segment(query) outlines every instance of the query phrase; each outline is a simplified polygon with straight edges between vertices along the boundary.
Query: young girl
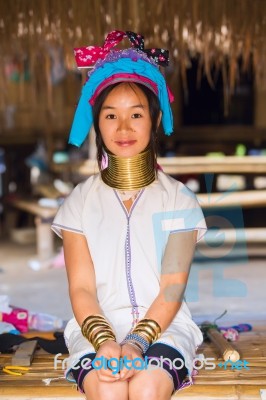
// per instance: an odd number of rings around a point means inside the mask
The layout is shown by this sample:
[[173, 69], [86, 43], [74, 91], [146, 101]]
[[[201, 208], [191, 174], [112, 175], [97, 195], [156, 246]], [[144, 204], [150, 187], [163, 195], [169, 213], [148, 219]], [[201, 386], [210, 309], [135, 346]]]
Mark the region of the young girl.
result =
[[[89, 400], [128, 399], [156, 399], [169, 400], [173, 392], [190, 384], [195, 350], [202, 340], [201, 332], [192, 319], [183, 297], [196, 244], [206, 230], [204, 218], [194, 194], [181, 183], [165, 174], [156, 163], [156, 136], [161, 120], [166, 134], [172, 133], [171, 94], [156, 63], [164, 64], [168, 57], [166, 50], [144, 50], [143, 37], [130, 32], [113, 31], [109, 34], [102, 48], [90, 47], [75, 50], [79, 66], [89, 66], [98, 59], [83, 89], [75, 115], [69, 142], [79, 146], [85, 138], [93, 122], [96, 134], [97, 154], [100, 173], [92, 176], [77, 186], [61, 207], [52, 225], [55, 232], [62, 237], [72, 306], [75, 317], [69, 321], [65, 331], [65, 338], [70, 353], [68, 369], [66, 375], [69, 380], [74, 380]], [[133, 48], [122, 50], [110, 49], [124, 37], [129, 37]]]

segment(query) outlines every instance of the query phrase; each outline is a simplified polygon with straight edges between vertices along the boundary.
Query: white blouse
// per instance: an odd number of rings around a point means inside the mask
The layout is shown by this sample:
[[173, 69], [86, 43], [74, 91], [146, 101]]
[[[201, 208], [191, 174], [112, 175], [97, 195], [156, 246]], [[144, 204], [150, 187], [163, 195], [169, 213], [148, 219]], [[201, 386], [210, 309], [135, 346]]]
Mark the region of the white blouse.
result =
[[[197, 230], [197, 241], [203, 236], [206, 230], [205, 218], [195, 196], [185, 185], [159, 170], [157, 180], [139, 192], [129, 213], [125, 207], [117, 191], [103, 183], [100, 174], [93, 175], [85, 181], [77, 185], [61, 206], [52, 224], [52, 228], [61, 238], [61, 230], [67, 230], [85, 235], [94, 265], [98, 300], [106, 318], [110, 323], [116, 335], [118, 342], [122, 341], [138, 318], [142, 319], [159, 292], [161, 264], [169, 234], [182, 231]], [[202, 343], [202, 335], [200, 330], [192, 320], [191, 315], [184, 300], [181, 307], [170, 325], [157, 341], [174, 347], [183, 355], [190, 374], [196, 348]], [[65, 330], [65, 337], [70, 355], [68, 364], [69, 368], [76, 363], [81, 356], [90, 353], [95, 352], [92, 346], [82, 335], [77, 321], [73, 318], [69, 322]]]

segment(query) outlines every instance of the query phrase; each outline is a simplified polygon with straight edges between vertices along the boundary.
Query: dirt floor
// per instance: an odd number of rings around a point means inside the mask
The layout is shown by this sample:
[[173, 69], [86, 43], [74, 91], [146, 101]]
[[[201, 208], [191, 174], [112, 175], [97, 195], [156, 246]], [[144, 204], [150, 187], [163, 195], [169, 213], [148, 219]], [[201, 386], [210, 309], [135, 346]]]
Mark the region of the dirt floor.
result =
[[28, 245], [16, 244], [9, 241], [0, 241], [0, 294], [9, 295], [11, 304], [17, 306], [33, 311], [48, 313], [55, 315], [65, 320], [71, 317], [72, 314], [68, 294], [67, 282], [65, 268], [46, 268], [36, 271], [30, 267], [30, 261], [36, 257], [35, 245]]

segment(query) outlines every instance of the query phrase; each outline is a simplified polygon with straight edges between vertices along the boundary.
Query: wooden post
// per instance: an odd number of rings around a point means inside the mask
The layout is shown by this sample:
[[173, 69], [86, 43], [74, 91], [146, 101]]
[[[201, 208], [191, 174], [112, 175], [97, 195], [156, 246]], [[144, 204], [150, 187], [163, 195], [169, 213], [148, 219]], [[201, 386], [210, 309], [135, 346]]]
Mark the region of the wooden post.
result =
[[35, 220], [36, 227], [37, 243], [37, 252], [38, 258], [41, 262], [41, 260], [46, 260], [50, 258], [54, 255], [54, 251], [53, 234], [51, 230], [51, 222], [52, 221], [43, 219], [40, 217], [36, 217]]

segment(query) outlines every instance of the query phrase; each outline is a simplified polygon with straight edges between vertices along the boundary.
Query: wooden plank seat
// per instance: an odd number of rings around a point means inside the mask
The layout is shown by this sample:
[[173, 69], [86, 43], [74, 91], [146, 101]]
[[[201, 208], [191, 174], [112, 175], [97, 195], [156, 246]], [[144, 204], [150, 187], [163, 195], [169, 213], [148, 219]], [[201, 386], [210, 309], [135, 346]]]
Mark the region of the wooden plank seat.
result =
[[53, 219], [57, 211], [57, 207], [44, 207], [38, 204], [38, 202], [34, 200], [19, 199], [9, 200], [9, 204], [15, 208], [19, 209], [20, 210], [25, 211], [31, 214], [39, 217], [43, 220], [49, 220]]
[[158, 162], [162, 167], [165, 172], [171, 175], [190, 174], [214, 173], [245, 174], [262, 174], [266, 172], [266, 156], [225, 156], [217, 157], [195, 156], [183, 157], [159, 157]]
[[[236, 156], [212, 157], [193, 156], [191, 157], [159, 157], [158, 162], [166, 173], [174, 176], [188, 174], [219, 173], [224, 173], [265, 174], [266, 170], [266, 156], [246, 156], [240, 157]], [[13, 207], [22, 210], [36, 216], [36, 225], [37, 258], [40, 262], [53, 257], [54, 253], [53, 233], [50, 229], [50, 223], [57, 211], [57, 208], [41, 207], [36, 200], [15, 199], [8, 203]], [[248, 190], [244, 191], [229, 191], [225, 193], [201, 193], [197, 194], [200, 204], [203, 209], [217, 208], [240, 207], [244, 208], [251, 207], [253, 208], [266, 206], [266, 190]], [[79, 174], [84, 178], [99, 172], [96, 160], [88, 159], [88, 160], [70, 163], [52, 164], [53, 171], [60, 174]], [[254, 238], [253, 232], [251, 237]]]
[[[266, 326], [255, 327], [251, 332], [241, 333], [238, 341], [234, 342], [234, 346], [240, 354], [242, 361], [246, 359], [248, 369], [244, 368], [240, 369], [233, 368], [229, 365], [226, 370], [217, 365], [223, 361], [214, 345], [209, 343], [204, 343], [198, 350], [198, 354], [204, 354], [204, 358], [213, 357], [216, 366], [213, 370], [200, 369], [194, 379], [194, 385], [179, 392], [171, 398], [183, 400], [190, 399], [204, 400], [208, 399], [219, 400], [229, 399], [231, 400], [242, 399], [240, 400], [262, 399], [260, 393], [261, 389], [266, 391]], [[0, 372], [0, 399], [11, 399], [15, 398], [20, 400], [39, 399], [79, 399], [84, 397], [76, 390], [74, 385], [62, 379], [63, 371], [61, 367], [54, 369], [54, 356], [47, 353], [42, 350], [38, 350], [35, 354], [31, 368], [24, 376], [13, 376]], [[10, 364], [11, 358], [11, 354], [0, 354], [0, 366]], [[50, 385], [46, 386], [42, 379], [52, 379]], [[67, 355], [61, 357], [62, 361]]]
[[[27, 212], [36, 216], [35, 222], [36, 224], [37, 258], [39, 263], [53, 257], [54, 255], [54, 234], [51, 229], [51, 222], [57, 211], [57, 208], [50, 208], [40, 206], [37, 201], [29, 200], [14, 200], [9, 204], [13, 207]], [[204, 193], [196, 194], [202, 209], [240, 207], [244, 208], [251, 207], [259, 207], [266, 206], [266, 190], [262, 190], [258, 191], [254, 190], [247, 191], [229, 192], [225, 194], [221, 193], [214, 193], [208, 194]], [[266, 240], [265, 228], [245, 228], [243, 232], [236, 235], [236, 229], [232, 229], [230, 234], [229, 228], [224, 240], [230, 243], [236, 240], [241, 240], [246, 243], [264, 243]]]
[[[229, 245], [237, 243], [240, 244], [265, 244], [266, 240], [266, 228], [227, 228], [222, 230], [224, 237], [224, 244]], [[217, 244], [217, 234], [214, 232], [212, 235], [210, 229], [208, 232], [208, 237], [207, 241], [208, 245]], [[200, 241], [196, 246], [202, 247], [206, 246], [205, 241]]]
[[[189, 157], [185, 157], [159, 157], [157, 160], [165, 173], [175, 176], [190, 174], [198, 174], [211, 173], [215, 174], [219, 173], [226, 174], [266, 174], [266, 156], [245, 156], [241, 157], [237, 156], [210, 157], [198, 156], [193, 156]], [[234, 207], [236, 206], [245, 208], [250, 207], [257, 207], [266, 206], [266, 190], [246, 190], [244, 191], [231, 191], [215, 193], [202, 193], [196, 194], [199, 200], [202, 208], [221, 207]], [[62, 173], [66, 172], [70, 174], [79, 174], [84, 177], [88, 177], [99, 172], [96, 160], [88, 159], [88, 160], [72, 163], [53, 164], [52, 169], [57, 173]]]
[[201, 193], [197, 194], [197, 197], [201, 206], [203, 209], [216, 208], [229, 208], [238, 207], [247, 208], [251, 207], [253, 208], [266, 206], [266, 190], [249, 190], [245, 191], [225, 192], [211, 193]]
[[[191, 174], [214, 173], [232, 173], [236, 174], [240, 173], [249, 174], [264, 174], [266, 171], [266, 156], [230, 156], [216, 157], [194, 156], [187, 156], [181, 157], [158, 157], [157, 162], [163, 169], [165, 173], [172, 175]], [[52, 166], [53, 171], [59, 173], [78, 173], [82, 175], [89, 176], [98, 172], [97, 162], [93, 159], [89, 159], [84, 161], [57, 164], [53, 163]]]
[[57, 212], [58, 208], [56, 207], [44, 207], [38, 204], [38, 201], [34, 200], [18, 199], [14, 199], [9, 201], [9, 206], [10, 206], [16, 209], [21, 210], [35, 216], [36, 236], [36, 250], [37, 254], [36, 259], [40, 263], [54, 256], [54, 235], [51, 229], [51, 223]]

